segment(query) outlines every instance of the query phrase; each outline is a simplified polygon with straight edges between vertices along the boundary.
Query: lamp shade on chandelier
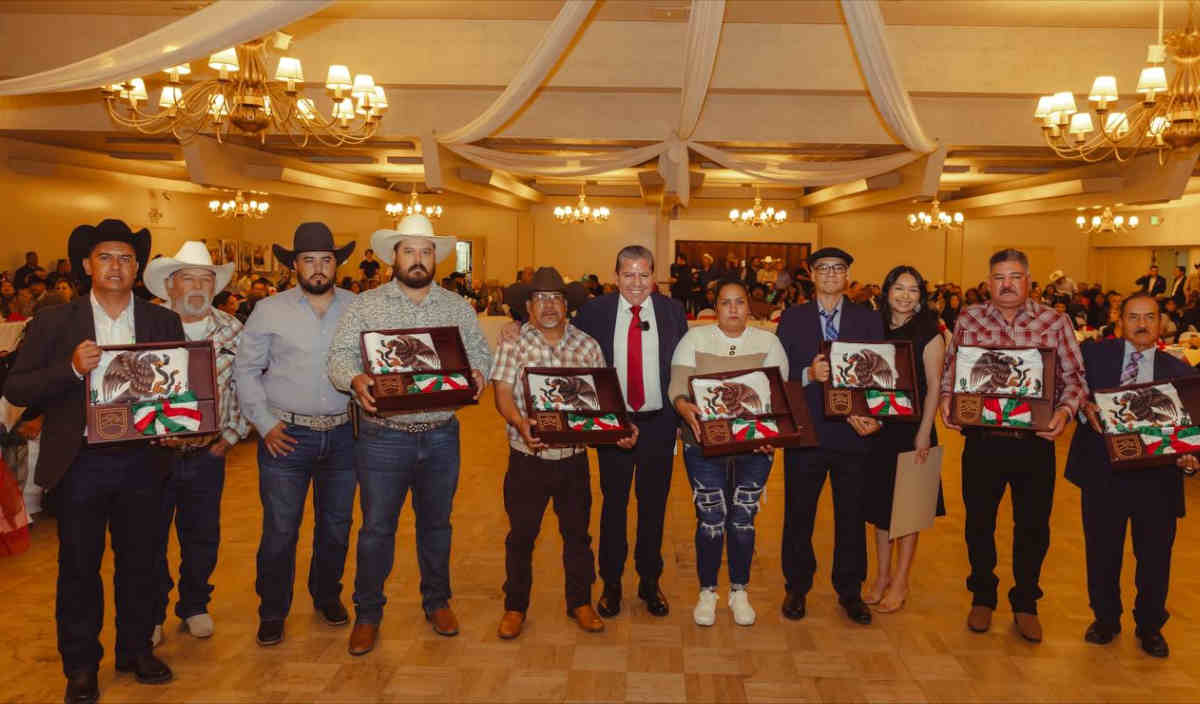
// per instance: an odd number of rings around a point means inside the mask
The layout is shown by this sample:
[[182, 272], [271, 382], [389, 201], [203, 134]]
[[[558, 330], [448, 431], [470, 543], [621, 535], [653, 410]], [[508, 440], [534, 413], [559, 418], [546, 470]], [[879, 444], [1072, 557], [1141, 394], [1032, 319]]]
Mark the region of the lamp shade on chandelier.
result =
[[1089, 219], [1081, 214], [1076, 217], [1075, 221], [1078, 228], [1086, 233], [1117, 232], [1130, 232], [1139, 226], [1139, 218], [1135, 215], [1131, 215], [1127, 218], [1121, 215], [1114, 215], [1110, 207], [1105, 207], [1100, 215], [1094, 215]]
[[765, 226], [776, 227], [787, 220], [788, 215], [786, 210], [777, 210], [773, 207], [769, 206], [764, 207], [758, 186], [755, 186], [755, 197], [752, 207], [744, 210], [732, 209], [729, 213], [729, 221], [736, 225], [751, 225], [755, 227], [761, 227]]
[[910, 230], [916, 231], [925, 230], [956, 230], [962, 227], [966, 220], [961, 212], [948, 213], [940, 210], [940, 203], [936, 198], [932, 201], [930, 210], [911, 213], [907, 216], [907, 222]]
[[602, 206], [593, 208], [587, 204], [583, 183], [581, 184], [579, 198], [577, 204], [573, 206], [557, 206], [554, 210], [554, 217], [560, 224], [581, 224], [586, 223], [599, 224], [607, 222], [611, 214], [610, 209]]
[[268, 213], [270, 206], [268, 201], [255, 197], [247, 201], [242, 191], [238, 191], [234, 199], [223, 201], [216, 199], [209, 201], [209, 211], [219, 217], [226, 218], [230, 217], [237, 218], [243, 218], [260, 219]]
[[444, 213], [442, 205], [424, 205], [419, 202], [415, 184], [414, 183], [407, 203], [394, 202], [386, 204], [385, 209], [389, 216], [396, 219], [406, 216], [416, 214], [423, 215], [431, 220], [439, 219]]
[[[259, 136], [264, 143], [269, 132], [287, 134], [294, 144], [303, 147], [312, 139], [328, 147], [360, 143], [373, 136], [389, 104], [383, 88], [375, 85], [371, 74], [352, 75], [346, 65], [330, 65], [324, 87], [331, 104], [328, 118], [322, 114], [313, 98], [304, 95], [304, 71], [298, 58], [280, 56], [272, 80], [269, 70], [273, 51], [264, 37], [212, 54], [207, 64], [218, 76], [185, 85], [182, 78], [192, 73], [191, 65], [185, 64], [164, 69], [167, 78], [158, 95], [156, 112], [149, 109], [151, 98], [145, 78], [136, 78], [102, 88], [108, 113], [119, 125], [149, 134], [169, 133], [184, 142], [201, 133], [211, 133], [220, 141], [232, 131]], [[286, 52], [292, 37], [275, 32], [272, 48]]]

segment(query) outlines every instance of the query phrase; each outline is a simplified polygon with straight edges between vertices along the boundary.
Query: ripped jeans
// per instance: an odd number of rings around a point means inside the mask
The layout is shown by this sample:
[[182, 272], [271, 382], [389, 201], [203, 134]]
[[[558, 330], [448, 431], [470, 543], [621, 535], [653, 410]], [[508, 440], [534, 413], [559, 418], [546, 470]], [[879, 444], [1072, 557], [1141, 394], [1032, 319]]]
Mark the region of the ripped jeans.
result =
[[702, 588], [716, 588], [723, 552], [727, 545], [730, 585], [745, 585], [749, 582], [751, 561], [754, 553], [755, 539], [754, 520], [759, 507], [759, 502], [773, 463], [773, 456], [749, 453], [727, 456], [706, 458], [698, 446], [685, 444], [684, 457], [688, 477], [692, 487], [697, 519], [695, 538], [698, 577]]

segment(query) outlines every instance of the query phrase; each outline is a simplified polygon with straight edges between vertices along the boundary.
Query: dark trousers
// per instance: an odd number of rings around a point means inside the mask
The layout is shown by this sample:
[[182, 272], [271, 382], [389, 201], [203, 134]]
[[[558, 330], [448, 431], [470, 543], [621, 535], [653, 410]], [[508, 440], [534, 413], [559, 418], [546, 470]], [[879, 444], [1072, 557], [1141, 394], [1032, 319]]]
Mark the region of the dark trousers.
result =
[[599, 574], [606, 584], [619, 585], [628, 553], [627, 518], [631, 487], [635, 487], [638, 513], [634, 557], [635, 568], [646, 591], [656, 587], [663, 569], [662, 548], [664, 519], [673, 466], [673, 456], [676, 428], [673, 415], [665, 410], [646, 419], [634, 419], [639, 429], [638, 443], [629, 451], [610, 444], [597, 448], [601, 489], [603, 497], [598, 554]]
[[[152, 595], [156, 592], [155, 567], [155, 547], [163, 477], [160, 465], [164, 460], [158, 450], [146, 446], [100, 451], [83, 448], [55, 490], [58, 502], [59, 562], [56, 601], [57, 637], [65, 674], [97, 670], [104, 653], [99, 638], [104, 619], [104, 596], [100, 570], [108, 531], [111, 535], [114, 558], [114, 583], [116, 614], [116, 651], [118, 658], [129, 658], [151, 650], [150, 638], [154, 627]], [[77, 437], [59, 442], [80, 441]]]
[[171, 462], [171, 471], [163, 490], [157, 539], [157, 578], [158, 588], [155, 601], [155, 623], [164, 623], [171, 591], [174, 587], [167, 558], [167, 553], [171, 524], [174, 523], [180, 549], [179, 592], [174, 614], [182, 620], [206, 611], [213, 587], [208, 581], [216, 567], [220, 537], [220, 507], [225, 475], [225, 457], [214, 457], [206, 448], [186, 454], [174, 453]]
[[1006, 488], [1010, 488], [1014, 524], [1012, 554], [1014, 584], [1008, 595], [1013, 612], [1037, 613], [1037, 601], [1043, 594], [1039, 586], [1040, 571], [1050, 543], [1050, 519], [1055, 479], [1054, 443], [1031, 435], [1025, 438], [989, 437], [977, 430], [967, 434], [962, 459], [962, 488], [965, 511], [965, 534], [971, 571], [966, 583], [973, 596], [973, 605], [996, 608], [998, 602], [997, 554], [994, 535], [998, 509]]
[[1110, 625], [1119, 625], [1123, 609], [1120, 591], [1120, 579], [1127, 523], [1130, 527], [1136, 564], [1135, 581], [1137, 592], [1133, 612], [1137, 627], [1143, 631], [1158, 632], [1170, 616], [1165, 608], [1169, 581], [1171, 554], [1176, 531], [1177, 512], [1175, 504], [1179, 483], [1178, 470], [1172, 467], [1165, 469], [1137, 470], [1114, 474], [1111, 482], [1088, 485], [1081, 493], [1082, 516], [1086, 548], [1088, 589], [1090, 604], [1097, 620]]
[[806, 595], [811, 589], [817, 566], [812, 540], [818, 502], [827, 474], [831, 485], [834, 511], [835, 540], [832, 572], [832, 583], [842, 602], [861, 599], [861, 585], [866, 576], [867, 562], [865, 527], [861, 506], [865, 455], [820, 448], [785, 450], [785, 511], [782, 546], [782, 566], [788, 591]]
[[568, 610], [591, 603], [591, 587], [595, 581], [594, 559], [588, 527], [590, 518], [591, 494], [587, 453], [581, 452], [568, 458], [557, 460], [543, 459], [510, 449], [508, 469], [504, 479], [503, 494], [505, 509], [509, 518], [510, 530], [505, 541], [506, 555], [505, 610], [525, 612], [529, 605], [532, 582], [532, 555], [547, 503], [552, 500], [563, 543], [563, 564], [565, 575], [565, 596]]

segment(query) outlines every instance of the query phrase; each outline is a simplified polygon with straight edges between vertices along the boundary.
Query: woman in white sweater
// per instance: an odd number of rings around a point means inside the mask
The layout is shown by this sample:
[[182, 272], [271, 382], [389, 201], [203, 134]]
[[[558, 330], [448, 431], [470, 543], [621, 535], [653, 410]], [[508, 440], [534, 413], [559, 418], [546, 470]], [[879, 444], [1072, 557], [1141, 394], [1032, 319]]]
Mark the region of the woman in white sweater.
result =
[[736, 623], [745, 626], [753, 624], [756, 617], [746, 592], [755, 538], [754, 520], [774, 457], [774, 448], [767, 446], [752, 453], [706, 458], [696, 442], [702, 410], [691, 402], [688, 381], [691, 375], [778, 366], [784, 380], [788, 378], [788, 363], [785, 351], [774, 333], [747, 326], [750, 315], [749, 298], [744, 282], [722, 281], [716, 291], [717, 324], [694, 327], [682, 338], [673, 355], [669, 394], [683, 421], [684, 458], [698, 518], [695, 539], [698, 573], [701, 589], [693, 615], [697, 625], [713, 626], [718, 598], [716, 588], [723, 553], [728, 543], [730, 591], [728, 602]]

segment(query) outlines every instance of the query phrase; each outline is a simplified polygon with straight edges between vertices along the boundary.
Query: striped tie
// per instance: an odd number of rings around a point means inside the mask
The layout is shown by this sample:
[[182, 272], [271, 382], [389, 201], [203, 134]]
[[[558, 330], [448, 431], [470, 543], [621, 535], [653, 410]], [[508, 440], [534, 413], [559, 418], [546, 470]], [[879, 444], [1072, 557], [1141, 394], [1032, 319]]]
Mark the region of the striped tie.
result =
[[835, 322], [835, 317], [839, 311], [836, 308], [833, 312], [827, 313], [823, 310], [819, 310], [820, 315], [824, 322], [824, 326], [823, 335], [826, 341], [836, 341], [838, 336], [838, 328]]
[[1121, 386], [1129, 385], [1136, 381], [1139, 369], [1140, 362], [1143, 357], [1143, 353], [1139, 351], [1134, 351], [1131, 355], [1129, 360], [1123, 370], [1120, 383]]

